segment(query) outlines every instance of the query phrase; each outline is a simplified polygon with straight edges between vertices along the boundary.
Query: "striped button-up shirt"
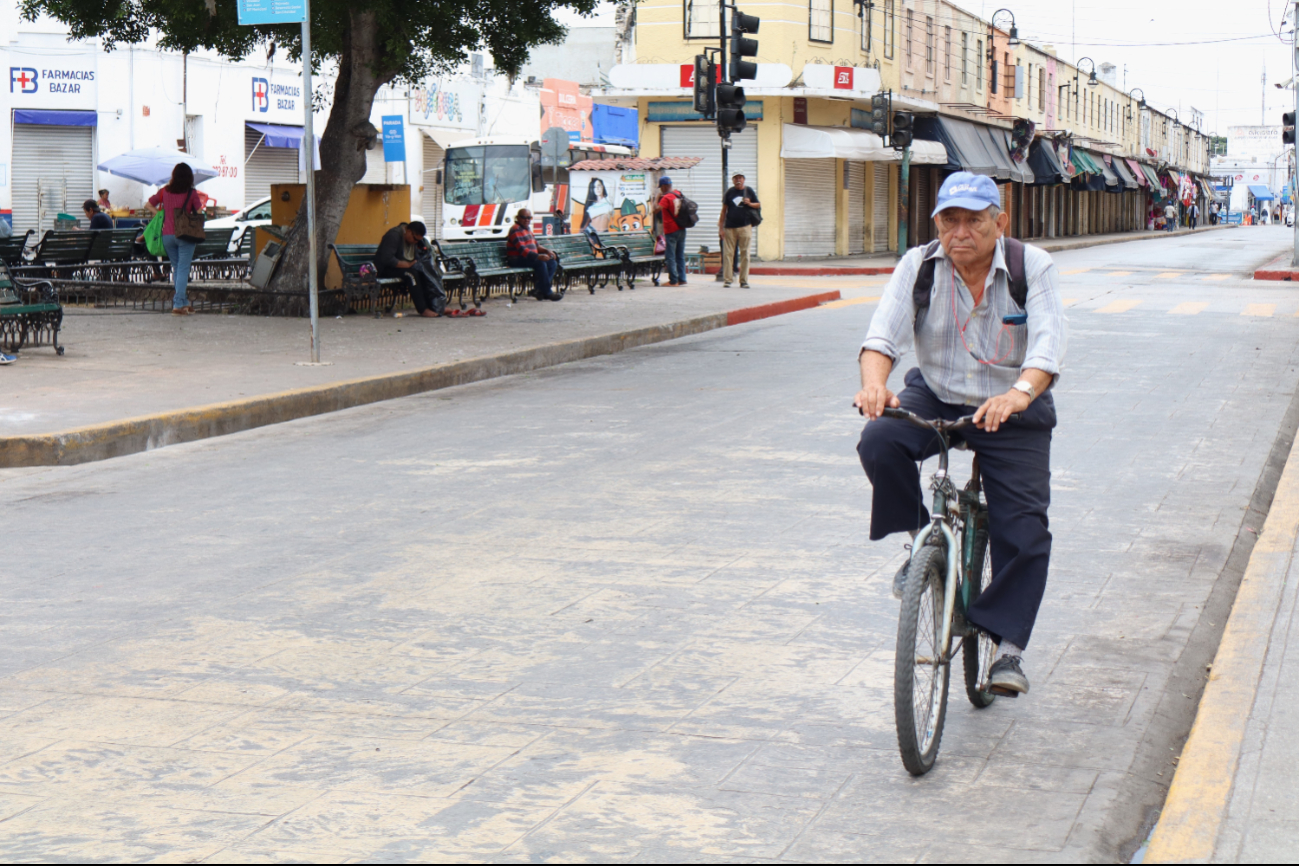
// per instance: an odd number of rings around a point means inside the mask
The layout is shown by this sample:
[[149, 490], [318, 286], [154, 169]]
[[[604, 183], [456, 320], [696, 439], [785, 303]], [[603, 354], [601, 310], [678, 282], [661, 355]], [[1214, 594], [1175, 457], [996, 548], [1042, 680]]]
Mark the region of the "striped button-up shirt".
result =
[[[965, 284], [939, 244], [930, 256], [937, 259], [929, 305], [917, 330], [912, 288], [926, 248], [909, 250], [895, 270], [861, 348], [879, 352], [897, 361], [914, 342], [919, 368], [930, 389], [944, 403], [975, 406], [1012, 388], [1024, 368], [1035, 368], [1052, 375], [1052, 384], [1058, 380], [1067, 340], [1067, 323], [1060, 295], [1058, 273], [1048, 252], [1025, 244], [1025, 273], [1028, 285], [1025, 310], [1011, 298], [1003, 241], [998, 242], [980, 303], [975, 306]], [[1004, 325], [1003, 316], [1027, 313], [1027, 325]]]

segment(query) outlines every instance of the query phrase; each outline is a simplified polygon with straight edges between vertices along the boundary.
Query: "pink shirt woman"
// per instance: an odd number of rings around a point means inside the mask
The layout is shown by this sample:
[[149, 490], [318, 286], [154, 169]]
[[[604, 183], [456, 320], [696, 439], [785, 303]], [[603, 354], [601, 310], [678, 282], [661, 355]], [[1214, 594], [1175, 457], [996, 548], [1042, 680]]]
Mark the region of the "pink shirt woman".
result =
[[196, 190], [191, 189], [188, 193], [170, 193], [165, 186], [148, 199], [148, 204], [157, 209], [161, 204], [164, 215], [163, 222], [163, 235], [175, 235], [174, 224], [174, 216], [177, 209], [183, 209], [187, 211], [196, 211], [201, 209], [201, 201]]

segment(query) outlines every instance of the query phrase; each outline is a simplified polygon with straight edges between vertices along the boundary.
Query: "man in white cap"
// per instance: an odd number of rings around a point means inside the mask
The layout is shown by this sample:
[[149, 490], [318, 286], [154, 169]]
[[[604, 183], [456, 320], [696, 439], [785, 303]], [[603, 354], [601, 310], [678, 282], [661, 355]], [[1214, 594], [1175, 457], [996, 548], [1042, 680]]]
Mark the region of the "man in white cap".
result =
[[[1058, 380], [1066, 343], [1066, 324], [1056, 269], [1048, 253], [1003, 236], [1009, 223], [992, 179], [959, 171], [943, 182], [933, 214], [939, 240], [906, 253], [894, 272], [859, 354], [862, 387], [853, 403], [870, 419], [857, 446], [861, 462], [874, 487], [870, 537], [873, 541], [902, 530], [914, 534], [930, 520], [921, 495], [918, 461], [938, 452], [934, 433], [901, 420], [881, 417], [885, 407], [902, 407], [926, 419], [953, 420], [971, 414], [978, 426], [951, 434], [977, 452], [988, 507], [992, 581], [968, 609], [968, 619], [1000, 645], [988, 684], [1002, 693], [1026, 693], [1030, 687], [1021, 663], [1045, 589], [1051, 545], [1047, 513], [1050, 497], [1050, 441], [1057, 420], [1050, 390]], [[918, 365], [905, 375], [905, 389], [896, 395], [886, 384], [891, 370], [914, 342]], [[895, 577], [894, 594], [899, 597], [907, 583], [906, 564]]]

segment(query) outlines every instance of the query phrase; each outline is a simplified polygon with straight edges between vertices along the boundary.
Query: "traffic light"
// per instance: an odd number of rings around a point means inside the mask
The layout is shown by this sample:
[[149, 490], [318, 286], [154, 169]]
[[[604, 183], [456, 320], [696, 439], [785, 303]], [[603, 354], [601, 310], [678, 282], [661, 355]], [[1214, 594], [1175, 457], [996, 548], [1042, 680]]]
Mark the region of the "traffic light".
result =
[[877, 93], [871, 97], [871, 131], [882, 139], [888, 138], [889, 133], [889, 122], [891, 111], [891, 93]]
[[909, 147], [914, 137], [914, 114], [906, 111], [897, 111], [892, 113], [892, 127], [890, 143], [893, 148], [899, 150]]
[[744, 89], [738, 85], [723, 83], [718, 83], [716, 87], [716, 121], [719, 134], [726, 135], [741, 131], [746, 128], [747, 123], [743, 110], [746, 100]]
[[754, 80], [757, 75], [757, 63], [742, 59], [748, 57], [757, 57], [759, 45], [758, 40], [747, 38], [744, 34], [758, 33], [760, 22], [758, 17], [745, 14], [736, 9], [732, 11], [731, 24], [731, 56], [729, 80], [733, 83], [742, 80]]
[[1283, 144], [1288, 145], [1294, 144], [1296, 140], [1296, 131], [1295, 127], [1296, 115], [1295, 111], [1283, 112]]
[[714, 88], [716, 84], [716, 64], [711, 61], [704, 55], [696, 55], [694, 62], [693, 87], [693, 109], [706, 117], [711, 117], [714, 112]]

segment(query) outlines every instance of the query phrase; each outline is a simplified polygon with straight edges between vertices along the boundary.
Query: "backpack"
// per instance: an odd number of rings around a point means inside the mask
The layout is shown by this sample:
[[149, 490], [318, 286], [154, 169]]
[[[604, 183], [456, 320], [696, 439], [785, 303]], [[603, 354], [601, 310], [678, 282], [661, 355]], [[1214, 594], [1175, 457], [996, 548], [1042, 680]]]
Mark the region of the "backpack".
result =
[[[913, 301], [916, 311], [915, 327], [918, 330], [923, 320], [922, 315], [930, 305], [931, 296], [937, 259], [930, 257], [941, 242], [935, 239], [923, 248], [922, 262], [918, 270], [913, 289]], [[1025, 252], [1023, 243], [1013, 238], [1004, 237], [1004, 253], [1009, 275], [1009, 292], [1012, 299], [1020, 308], [1025, 309], [1028, 287], [1024, 263]]]
[[678, 192], [674, 194], [680, 197], [681, 202], [680, 209], [674, 218], [677, 224], [680, 228], [687, 229], [695, 226], [698, 222], [698, 207], [696, 203], [684, 195], [684, 193]]

